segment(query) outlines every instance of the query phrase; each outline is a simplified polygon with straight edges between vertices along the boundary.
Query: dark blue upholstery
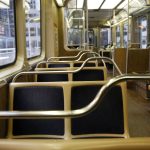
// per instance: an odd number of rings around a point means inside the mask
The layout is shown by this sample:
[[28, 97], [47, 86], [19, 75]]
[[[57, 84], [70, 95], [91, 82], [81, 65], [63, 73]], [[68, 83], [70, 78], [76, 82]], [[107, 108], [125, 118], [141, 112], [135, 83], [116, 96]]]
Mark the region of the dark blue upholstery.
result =
[[[110, 134], [123, 134], [124, 132], [124, 126], [123, 107], [122, 94], [121, 87], [117, 86], [111, 88], [106, 95], [102, 100], [101, 104], [91, 113], [85, 116], [78, 118], [73, 118], [71, 121], [72, 126], [71, 129], [73, 135], [88, 134], [101, 134], [99, 133], [105, 134], [109, 133]], [[90, 103], [96, 95], [99, 90], [102, 86], [83, 86], [79, 87], [73, 87], [71, 91], [72, 95], [71, 96], [71, 109], [78, 109], [83, 107]]]
[[57, 68], [70, 67], [70, 64], [62, 64], [64, 63], [61, 64], [57, 63], [59, 64], [55, 63], [50, 63], [49, 65], [48, 63], [48, 68]]
[[104, 66], [104, 63], [103, 62], [99, 62], [98, 65], [99, 66]]
[[73, 81], [97, 81], [104, 80], [104, 71], [102, 70], [95, 70], [93, 69], [85, 70], [84, 69], [78, 72], [73, 74]]
[[[63, 89], [59, 87], [37, 86], [33, 86], [35, 87], [19, 87], [15, 88], [14, 93], [14, 99], [13, 106], [13, 110], [27, 111], [34, 110], [32, 111], [41, 110], [64, 110], [64, 104]], [[15, 119], [13, 121], [13, 135], [36, 135], [40, 134], [49, 135], [64, 135], [64, 120], [62, 119], [36, 119], [23, 119], [19, 120]]]
[[[84, 67], [95, 67], [97, 65], [94, 63], [86, 63]], [[74, 67], [79, 67], [84, 63], [74, 63]]]
[[37, 77], [37, 82], [50, 82], [63, 81], [68, 81], [68, 74], [38, 74]]

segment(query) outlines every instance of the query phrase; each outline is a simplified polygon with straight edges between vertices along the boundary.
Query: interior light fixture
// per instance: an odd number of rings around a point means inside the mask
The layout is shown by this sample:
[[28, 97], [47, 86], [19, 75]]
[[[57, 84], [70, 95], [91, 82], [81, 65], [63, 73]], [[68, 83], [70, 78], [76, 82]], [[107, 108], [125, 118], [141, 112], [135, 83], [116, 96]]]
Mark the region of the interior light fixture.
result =
[[0, 8], [7, 9], [9, 9], [10, 1], [11, 0], [0, 0]]
[[87, 0], [88, 9], [99, 9], [99, 8], [103, 2], [103, 0], [93, 0], [95, 1], [91, 0]]
[[83, 8], [83, 6], [84, 0], [78, 0], [77, 3], [77, 8]]
[[56, 0], [56, 1], [58, 5], [58, 6], [62, 7], [63, 5], [63, 0]]
[[105, 0], [105, 1], [102, 6], [101, 9], [113, 9], [123, 0]]

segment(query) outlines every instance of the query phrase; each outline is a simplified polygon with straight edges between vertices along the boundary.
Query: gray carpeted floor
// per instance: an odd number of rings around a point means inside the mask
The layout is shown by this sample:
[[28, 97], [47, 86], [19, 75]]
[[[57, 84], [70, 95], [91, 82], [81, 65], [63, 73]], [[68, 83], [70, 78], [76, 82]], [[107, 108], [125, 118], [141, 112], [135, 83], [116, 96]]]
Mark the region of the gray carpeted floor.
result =
[[129, 132], [131, 137], [150, 137], [150, 100], [147, 100], [140, 96], [138, 92], [134, 90], [128, 89], [128, 110], [129, 126]]

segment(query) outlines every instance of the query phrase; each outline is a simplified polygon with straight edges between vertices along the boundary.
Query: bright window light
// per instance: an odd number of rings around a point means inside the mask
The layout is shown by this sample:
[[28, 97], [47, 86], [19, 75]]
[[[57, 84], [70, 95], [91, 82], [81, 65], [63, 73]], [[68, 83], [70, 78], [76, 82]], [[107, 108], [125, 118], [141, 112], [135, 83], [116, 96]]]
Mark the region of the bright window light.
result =
[[0, 8], [3, 9], [9, 9], [9, 6], [6, 5], [0, 2]]
[[61, 0], [56, 0], [56, 1], [58, 5], [58, 6], [62, 7], [63, 5], [63, 1]]
[[77, 3], [77, 8], [82, 8], [83, 6], [84, 0], [78, 0]]
[[10, 1], [8, 0], [0, 0], [0, 8], [8, 9], [10, 4], [9, 5]]
[[[123, 1], [117, 8], [120, 9], [125, 8], [123, 7], [127, 6], [128, 2], [128, 0]], [[133, 0], [129, 0], [129, 5], [131, 2], [131, 1], [134, 2], [135, 1], [135, 3], [139, 3], [139, 1], [137, 0]]]
[[0, 0], [0, 2], [5, 3], [3, 4], [9, 5], [10, 1], [11, 0]]
[[122, 0], [106, 0], [102, 6], [101, 9], [112, 9], [116, 7]]
[[128, 3], [128, 0], [123, 1], [117, 8], [120, 9], [124, 8]]
[[104, 0], [89, 0], [87, 1], [88, 3], [88, 9], [98, 9], [101, 5], [103, 1]]

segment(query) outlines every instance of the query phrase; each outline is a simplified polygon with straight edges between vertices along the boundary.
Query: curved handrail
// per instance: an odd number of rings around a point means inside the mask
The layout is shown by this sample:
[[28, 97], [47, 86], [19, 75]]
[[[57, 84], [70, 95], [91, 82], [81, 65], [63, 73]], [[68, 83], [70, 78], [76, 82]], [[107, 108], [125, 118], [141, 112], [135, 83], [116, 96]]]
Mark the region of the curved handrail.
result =
[[80, 61], [83, 57], [84, 55], [89, 54], [97, 55], [99, 58], [100, 56], [101, 55], [96, 52], [87, 52], [82, 54], [81, 54], [79, 58], [76, 60], [74, 61]]
[[91, 112], [99, 106], [101, 102], [103, 97], [104, 97], [109, 89], [113, 86], [121, 82], [129, 80], [150, 80], [150, 76], [149, 74], [147, 75], [124, 75], [118, 76], [110, 80], [105, 84], [102, 87], [99, 91], [96, 96], [93, 100], [92, 102], [91, 102], [86, 106], [82, 108], [70, 111], [0, 111], [0, 118], [4, 119], [9, 118], [18, 118], [16, 119], [25, 118], [60, 118], [69, 117], [73, 118], [74, 117], [78, 117], [86, 115]]
[[[95, 55], [99, 57], [100, 55], [99, 54], [95, 52], [94, 52], [89, 51], [85, 52], [79, 56], [80, 57], [76, 60], [67, 60], [57, 61], [59, 60], [55, 61], [57, 60], [51, 61], [47, 61], [49, 60], [40, 62], [36, 65], [36, 68], [38, 68], [38, 66], [47, 62], [48, 63], [52, 62], [57, 63], [68, 63], [80, 61], [84, 55], [89, 54], [93, 54], [93, 57]], [[103, 63], [104, 63], [104, 62], [103, 61]]]
[[122, 75], [122, 73], [116, 64], [113, 60], [107, 57], [92, 57], [87, 59], [86, 59], [80, 67], [75, 70], [58, 70], [44, 71], [37, 71], [23, 72], [18, 73], [13, 79], [12, 82], [15, 82], [17, 78], [21, 76], [21, 75], [30, 74], [57, 74], [55, 73], [60, 74], [75, 73], [79, 72], [82, 68], [83, 69], [87, 62], [91, 60], [97, 60], [99, 59], [106, 60], [112, 63], [120, 75]]
[[[81, 55], [77, 57], [80, 57], [74, 60], [59, 60], [61, 63], [61, 61], [66, 62], [79, 61], [81, 60], [83, 56], [87, 54], [91, 54], [95, 55], [100, 56], [97, 52], [87, 51], [86, 52], [79, 54]], [[52, 62], [48, 60], [47, 60], [47, 62]], [[68, 58], [67, 56], [66, 58]], [[55, 60], [54, 59], [54, 61], [55, 61]]]
[[55, 64], [59, 63], [58, 64], [62, 63], [60, 64], [65, 63], [71, 63], [71, 61], [48, 61], [50, 62], [46, 61], [42, 61], [38, 63], [37, 62], [36, 68], [40, 67], [38, 66], [42, 64], [53, 63], [57, 63]]
[[71, 59], [75, 59], [79, 57], [82, 53], [86, 52], [90, 52], [90, 50], [84, 50], [80, 51], [76, 56], [68, 56], [56, 57], [52, 57], [48, 58], [47, 62], [48, 61], [49, 61], [53, 59], [68, 59], [66, 60]]

